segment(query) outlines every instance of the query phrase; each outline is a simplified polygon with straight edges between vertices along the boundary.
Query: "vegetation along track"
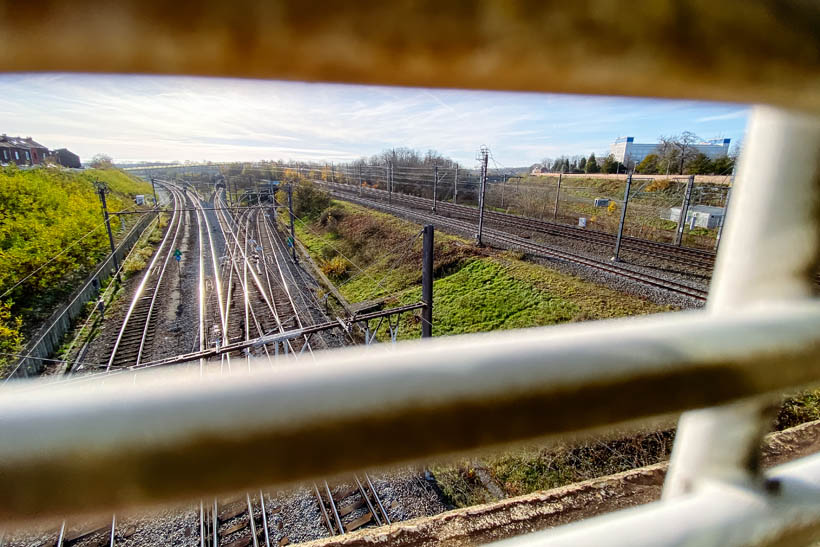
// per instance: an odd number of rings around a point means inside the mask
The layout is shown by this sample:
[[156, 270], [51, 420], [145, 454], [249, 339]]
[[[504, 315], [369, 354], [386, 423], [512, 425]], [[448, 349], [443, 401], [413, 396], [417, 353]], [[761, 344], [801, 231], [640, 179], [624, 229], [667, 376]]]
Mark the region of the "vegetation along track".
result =
[[[519, 237], [497, 229], [485, 228], [482, 233], [485, 242], [507, 248], [516, 249], [535, 256], [550, 258], [583, 266], [615, 276], [702, 302], [706, 300], [707, 291], [670, 280], [630, 269], [607, 262], [595, 260], [584, 256], [560, 250]], [[476, 230], [475, 224], [461, 220], [409, 209], [399, 206], [386, 204], [382, 202], [356, 196], [346, 192], [332, 191], [337, 197], [372, 208], [382, 210], [400, 216], [408, 214], [420, 221], [430, 223], [449, 228], [459, 233], [473, 234]]]

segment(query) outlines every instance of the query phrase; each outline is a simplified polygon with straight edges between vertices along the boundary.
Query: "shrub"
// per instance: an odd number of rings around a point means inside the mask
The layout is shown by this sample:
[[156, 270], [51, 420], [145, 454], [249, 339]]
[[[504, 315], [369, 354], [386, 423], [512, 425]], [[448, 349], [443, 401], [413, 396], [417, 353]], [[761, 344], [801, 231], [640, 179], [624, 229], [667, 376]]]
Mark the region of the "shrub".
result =
[[669, 188], [672, 183], [672, 181], [668, 179], [656, 179], [644, 189], [648, 192], [663, 191]]
[[293, 202], [294, 214], [301, 218], [316, 216], [329, 207], [331, 202], [330, 195], [326, 192], [317, 188], [312, 182], [305, 180], [301, 180], [295, 187], [293, 193]]
[[324, 262], [321, 267], [322, 270], [326, 275], [338, 278], [344, 276], [347, 270], [347, 261], [341, 256], [337, 255], [328, 261]]
[[324, 210], [321, 214], [319, 222], [321, 226], [325, 227], [330, 233], [337, 233], [338, 227], [338, 223], [344, 218], [345, 214], [344, 210], [338, 206], [333, 206]]
[[22, 327], [23, 322], [21, 317], [12, 315], [11, 309], [12, 305], [11, 302], [0, 302], [0, 353], [0, 374], [2, 374], [7, 364], [14, 358], [6, 354], [13, 354], [18, 352], [22, 346], [23, 342], [23, 336], [20, 330]]
[[154, 250], [152, 246], [146, 246], [134, 251], [124, 263], [122, 269], [122, 273], [127, 277], [134, 273], [141, 271], [148, 265]]

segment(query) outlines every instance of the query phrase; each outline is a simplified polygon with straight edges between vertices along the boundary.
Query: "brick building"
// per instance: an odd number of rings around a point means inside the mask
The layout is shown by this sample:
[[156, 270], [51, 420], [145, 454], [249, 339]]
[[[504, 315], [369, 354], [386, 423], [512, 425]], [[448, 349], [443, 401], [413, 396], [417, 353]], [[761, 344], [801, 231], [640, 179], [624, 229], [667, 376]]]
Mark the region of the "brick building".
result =
[[35, 141], [30, 137], [23, 138], [19, 137], [10, 137], [3, 133], [0, 137], [0, 163], [7, 164], [12, 162], [18, 165], [37, 165], [43, 163], [48, 155], [48, 149]]

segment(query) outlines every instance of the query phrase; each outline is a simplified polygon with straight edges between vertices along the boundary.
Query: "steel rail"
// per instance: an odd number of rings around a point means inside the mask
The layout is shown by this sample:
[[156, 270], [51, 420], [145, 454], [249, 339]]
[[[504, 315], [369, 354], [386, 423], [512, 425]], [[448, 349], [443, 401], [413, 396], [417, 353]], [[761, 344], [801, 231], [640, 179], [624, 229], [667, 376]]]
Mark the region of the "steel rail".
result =
[[376, 502], [382, 513], [387, 524], [391, 524], [391, 520], [388, 513], [385, 509], [370, 478], [369, 474], [365, 471], [364, 474], [367, 484], [372, 492]]
[[[572, 253], [557, 250], [542, 244], [534, 243], [498, 230], [486, 228], [485, 232], [488, 242], [496, 241], [526, 250], [533, 254], [555, 258], [565, 261], [579, 264], [658, 288], [683, 295], [701, 301], [706, 301], [707, 291], [699, 289], [651, 275], [637, 272], [605, 262], [598, 261]], [[382, 209], [399, 215], [404, 214], [420, 218], [426, 222], [450, 227], [460, 231], [469, 233], [475, 229], [473, 225], [465, 222], [417, 211], [412, 211], [377, 201], [345, 195], [340, 195], [342, 199], [362, 204], [371, 208]]]
[[[491, 210], [485, 210], [485, 216], [488, 220], [493, 219], [500, 224], [517, 226], [524, 229], [535, 230], [550, 234], [560, 235], [591, 243], [610, 246], [615, 244], [616, 235], [596, 230], [584, 229], [559, 223]], [[713, 266], [715, 251], [686, 247], [679, 247], [672, 244], [628, 236], [624, 236], [623, 241], [624, 248], [634, 252], [656, 256], [658, 250], [671, 260], [681, 260], [685, 257], [701, 259], [701, 266]], [[477, 217], [478, 212], [475, 207], [439, 201], [437, 204], [439, 208], [450, 211], [466, 216], [467, 221]], [[393, 199], [410, 203], [417, 203], [421, 207], [427, 209], [432, 201], [428, 198], [406, 194], [395, 194]], [[331, 183], [324, 181], [313, 181], [319, 184], [337, 188], [342, 188], [351, 193], [358, 193], [358, 187], [341, 183]], [[386, 194], [385, 190], [374, 188], [365, 188], [363, 192], [382, 196]]]
[[[106, 367], [106, 371], [110, 371], [124, 334], [128, 326], [128, 323], [141, 298], [150, 277], [157, 262], [162, 255], [172, 233], [172, 223], [179, 219], [176, 213], [169, 223], [164, 236], [152, 259], [135, 292], [125, 316], [111, 352]], [[177, 201], [176, 194], [174, 194], [175, 205]], [[149, 315], [147, 321], [151, 320]]]
[[[260, 218], [257, 212], [257, 232], [260, 221], [264, 227], [264, 232], [268, 239], [268, 242], [271, 248], [273, 257], [281, 280], [281, 285], [286, 294], [290, 306], [293, 312], [299, 329], [304, 329], [304, 325], [302, 321], [285, 276], [282, 264], [280, 261], [279, 254], [283, 249], [281, 241], [277, 236], [275, 239], [272, 233], [272, 229], [267, 222], [264, 215]], [[308, 339], [309, 333], [305, 333], [304, 338], [304, 343], [308, 346], [308, 350], [312, 353], [313, 351]], [[296, 280], [291, 276], [294, 281]]]
[[[230, 225], [236, 220], [225, 217], [220, 219], [220, 227], [228, 247], [230, 258], [231, 278], [229, 282], [228, 304], [227, 311], [230, 312], [230, 296], [232, 292], [232, 285], [231, 280], [235, 272], [242, 291], [243, 305], [246, 313], [245, 326], [245, 339], [249, 339], [249, 329], [250, 325], [249, 316], [252, 316], [258, 333], [261, 336], [265, 334], [250, 303], [250, 286], [247, 282], [247, 276], [243, 279], [238, 266], [236, 257], [239, 253], [246, 267], [248, 262], [246, 253], [242, 251], [240, 242]], [[268, 308], [282, 333], [281, 321], [275, 307], [267, 300], [267, 296], [262, 289], [261, 283], [251, 269], [252, 278], [257, 289], [268, 305]], [[232, 235], [232, 240], [225, 237], [225, 229]], [[263, 348], [270, 362], [270, 355], [266, 347]], [[225, 343], [229, 342], [225, 334]], [[240, 225], [236, 224], [237, 230]]]
[[324, 482], [325, 490], [327, 494], [328, 498], [328, 502], [331, 512], [334, 517], [335, 522], [338, 528], [340, 535], [345, 535], [345, 530], [343, 524], [328, 484], [326, 480]]
[[315, 482], [314, 481], [313, 486], [314, 491], [321, 513], [324, 518], [328, 531], [331, 536], [335, 535], [334, 528], [332, 522], [329, 517], [327, 510], [323, 501], [321, 495]]
[[353, 476], [360, 494], [363, 500], [367, 506], [373, 516], [376, 520], [379, 526], [383, 525], [382, 524], [382, 520], [379, 516], [376, 510], [371, 502], [367, 493], [358, 477], [355, 473]]
[[[566, 237], [588, 243], [604, 246], [613, 246], [617, 236], [606, 232], [578, 228], [558, 223], [511, 214], [487, 210], [484, 217], [495, 224], [553, 235]], [[622, 240], [623, 250], [660, 258], [683, 265], [694, 265], [700, 268], [711, 270], [714, 265], [715, 252], [688, 247], [680, 247], [666, 243], [626, 236]], [[438, 201], [438, 209], [456, 214], [468, 220], [477, 219], [478, 213], [477, 208], [461, 204], [454, 204]], [[396, 201], [416, 204], [423, 209], [429, 209], [432, 199], [405, 194], [394, 193], [392, 200]], [[358, 188], [351, 185], [314, 180], [318, 184], [333, 188], [342, 189], [352, 194], [358, 194]], [[384, 190], [373, 188], [366, 188], [362, 192], [382, 197], [388, 193]]]
[[265, 505], [265, 501], [264, 496], [262, 490], [259, 491], [261, 514], [262, 512], [262, 518], [264, 534], [266, 547], [270, 547], [271, 543], [268, 524], [267, 519], [267, 515]]
[[[258, 277], [255, 272], [251, 268], [251, 276], [254, 283], [262, 296], [264, 301], [271, 313], [274, 317], [280, 329], [282, 328], [281, 321], [273, 306]], [[247, 261], [247, 256], [242, 249], [238, 238], [234, 230], [229, 227], [228, 231], [236, 245], [235, 249], [238, 250], [243, 261]]]
[[[136, 359], [135, 364], [139, 364], [143, 354], [146, 339], [148, 334], [151, 317], [156, 303], [158, 294], [168, 266], [171, 260], [172, 254], [169, 249], [162, 264], [161, 268], [158, 274], [154, 290], [152, 294], [140, 343]], [[179, 216], [177, 220], [171, 247], [176, 248], [176, 244], [183, 225], [182, 218], [183, 212], [177, 212]], [[175, 199], [180, 205], [183, 200], [180, 196], [180, 192], [176, 191]]]

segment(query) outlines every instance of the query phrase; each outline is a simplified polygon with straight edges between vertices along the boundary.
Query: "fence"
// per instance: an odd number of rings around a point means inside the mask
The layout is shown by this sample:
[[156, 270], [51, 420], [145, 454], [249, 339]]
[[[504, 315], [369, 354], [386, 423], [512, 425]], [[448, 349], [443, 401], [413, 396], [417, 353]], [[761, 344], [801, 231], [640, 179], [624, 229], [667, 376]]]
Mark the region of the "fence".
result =
[[[560, 178], [556, 175], [522, 182], [515, 181], [504, 184], [495, 183], [488, 186], [486, 201], [487, 207], [533, 218], [578, 226], [579, 219], [584, 218], [589, 229], [616, 234], [624, 199], [626, 180], [593, 177], [569, 179], [564, 175]], [[633, 179], [624, 230], [625, 235], [671, 244], [675, 239], [677, 224], [689, 177], [674, 177], [659, 179], [635, 175]], [[693, 185], [688, 212], [704, 210], [711, 212], [710, 220], [701, 222], [706, 213], [698, 213], [695, 224], [685, 222], [683, 245], [710, 249], [714, 248], [718, 226], [717, 219], [722, 216], [729, 190], [729, 186], [700, 183], [696, 180]]]
[[[46, 359], [53, 355], [60, 344], [65, 333], [69, 331], [73, 322], [81, 313], [86, 303], [97, 295], [101, 282], [114, 272], [113, 255], [109, 254], [106, 258], [86, 280], [84, 284], [71, 295], [67, 305], [53, 313], [44, 323], [21, 352], [23, 356], [15, 366], [12, 377], [26, 377], [39, 374], [42, 370]], [[115, 253], [120, 264], [155, 215], [151, 214], [144, 214], [115, 249]]]

